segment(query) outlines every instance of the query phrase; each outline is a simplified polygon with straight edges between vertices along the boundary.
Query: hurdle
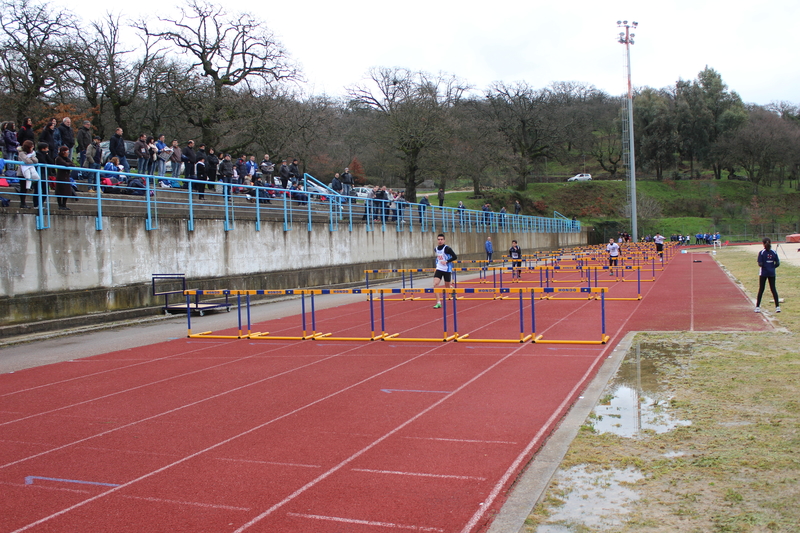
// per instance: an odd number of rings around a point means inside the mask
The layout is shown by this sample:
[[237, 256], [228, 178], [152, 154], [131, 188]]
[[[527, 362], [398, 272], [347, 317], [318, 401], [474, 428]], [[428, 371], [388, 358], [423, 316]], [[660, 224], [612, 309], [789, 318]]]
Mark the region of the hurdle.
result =
[[[280, 340], [300, 341], [304, 340], [357, 341], [430, 342], [450, 342], [521, 343], [580, 344], [604, 344], [609, 338], [605, 331], [605, 287], [556, 288], [552, 287], [516, 288], [438, 288], [406, 289], [396, 288], [362, 289], [216, 290], [185, 290], [186, 296], [216, 295], [237, 296], [238, 335], [216, 334], [210, 331], [192, 333], [191, 316], [187, 316], [187, 338], [222, 339]], [[600, 293], [601, 336], [599, 340], [570, 340], [544, 339], [542, 334], [537, 335], [534, 302], [536, 293], [562, 293]], [[458, 318], [458, 294], [484, 294], [494, 292], [509, 298], [512, 293], [516, 293], [519, 303], [519, 338], [476, 338], [470, 333], [459, 333]], [[387, 329], [387, 316], [384, 302], [386, 294], [399, 294], [404, 291], [427, 295], [439, 293], [442, 297], [442, 337], [403, 337], [398, 333], [390, 333]], [[370, 336], [335, 336], [331, 333], [317, 332], [315, 301], [316, 296], [331, 294], [365, 294], [369, 296]], [[269, 332], [253, 332], [251, 324], [251, 295], [287, 295], [300, 296], [302, 335], [276, 335]], [[525, 332], [525, 298], [527, 294], [531, 302], [531, 332]], [[374, 301], [376, 293], [380, 298], [380, 333], [376, 328]], [[311, 331], [308, 330], [306, 303], [307, 295], [310, 301]], [[246, 309], [246, 330], [242, 325], [242, 308]], [[452, 317], [448, 310], [452, 301]], [[246, 299], [242, 306], [242, 295]], [[452, 332], [448, 326], [452, 322]]]
[[531, 328], [533, 332], [533, 342], [544, 344], [570, 344], [593, 345], [606, 344], [610, 338], [606, 333], [605, 316], [605, 294], [608, 290], [608, 287], [580, 288], [575, 289], [569, 288], [556, 288], [547, 287], [543, 288], [531, 288], [530, 291], [553, 292], [600, 292], [601, 318], [601, 332], [599, 340], [564, 340], [544, 339], [542, 335], [536, 335], [535, 314], [535, 308], [533, 304], [533, 298], [531, 298]]

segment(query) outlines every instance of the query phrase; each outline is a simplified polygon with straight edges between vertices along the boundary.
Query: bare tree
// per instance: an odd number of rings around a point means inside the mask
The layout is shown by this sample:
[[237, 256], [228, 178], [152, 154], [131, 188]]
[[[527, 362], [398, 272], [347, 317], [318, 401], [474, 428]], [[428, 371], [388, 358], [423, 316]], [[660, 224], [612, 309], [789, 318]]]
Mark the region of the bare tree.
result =
[[556, 155], [559, 143], [563, 140], [563, 126], [551, 110], [550, 93], [547, 89], [535, 90], [523, 81], [513, 84], [495, 83], [486, 94], [486, 98], [490, 105], [489, 109], [495, 120], [496, 126], [503, 135], [514, 156], [513, 165], [517, 174], [517, 186], [524, 190], [527, 186], [528, 177], [532, 174], [535, 162], [539, 159]]
[[375, 68], [370, 70], [368, 82], [348, 88], [348, 94], [357, 104], [377, 111], [388, 122], [389, 142], [403, 164], [403, 179], [406, 191], [406, 199], [412, 202], [416, 201], [416, 187], [425, 180], [420, 173], [421, 158], [427, 150], [431, 150], [441, 144], [448, 132], [446, 116], [451, 107], [461, 99], [468, 86], [456, 77], [443, 74], [433, 75], [422, 72], [415, 72], [405, 69]]
[[0, 50], [0, 85], [9, 93], [11, 110], [20, 124], [25, 116], [35, 115], [39, 107], [43, 107], [42, 97], [55, 88], [69, 66], [64, 64], [65, 50], [73, 38], [77, 24], [73, 15], [49, 4], [34, 4], [28, 0], [2, 0], [0, 7]]

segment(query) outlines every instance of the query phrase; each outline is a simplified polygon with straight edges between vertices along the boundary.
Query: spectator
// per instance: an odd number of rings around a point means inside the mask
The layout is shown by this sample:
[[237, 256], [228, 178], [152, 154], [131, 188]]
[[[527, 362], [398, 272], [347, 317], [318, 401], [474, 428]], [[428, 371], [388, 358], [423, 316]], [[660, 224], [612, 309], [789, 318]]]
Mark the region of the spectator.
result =
[[87, 147], [85, 151], [85, 157], [84, 164], [85, 168], [98, 169], [101, 167], [102, 157], [103, 150], [100, 146], [100, 136], [94, 135], [92, 141]]
[[289, 166], [290, 178], [293, 184], [293, 185], [297, 185], [298, 181], [302, 176], [301, 172], [300, 172], [298, 164], [298, 160], [295, 158]]
[[273, 183], [273, 178], [275, 167], [274, 163], [270, 159], [270, 154], [265, 154], [263, 159], [259, 166], [262, 175], [263, 181], [266, 186], [272, 187]]
[[137, 158], [137, 169], [139, 174], [147, 174], [149, 155], [147, 142], [145, 133], [141, 133], [134, 145], [134, 152]]
[[42, 131], [39, 136], [39, 142], [45, 142], [49, 145], [50, 153], [56, 153], [57, 149], [55, 137], [55, 133], [56, 129], [57, 121], [55, 118], [51, 118], [45, 127]]
[[16, 160], [18, 153], [18, 148], [20, 144], [17, 137], [16, 127], [14, 122], [7, 122], [2, 124], [3, 149], [4, 157], [9, 160]]
[[206, 170], [206, 164], [205, 162], [206, 158], [204, 154], [200, 152], [198, 156], [198, 160], [195, 169], [195, 173], [197, 181], [193, 183], [194, 189], [199, 195], [199, 200], [204, 200], [204, 192], [206, 188], [206, 181], [208, 180]]
[[346, 201], [350, 203], [350, 197], [352, 192], [353, 184], [353, 177], [349, 170], [347, 166], [341, 176], [342, 190], [342, 194], [347, 197]]
[[331, 182], [330, 187], [331, 189], [339, 194], [342, 194], [343, 189], [343, 185], [340, 180], [340, 176], [339, 173], [335, 173], [334, 177]]
[[[195, 151], [195, 143], [193, 140], [189, 140], [185, 148], [181, 152], [181, 158], [185, 165], [184, 168], [184, 176], [187, 180], [196, 178], [195, 169], [197, 158]], [[189, 181], [187, 181], [183, 184], [183, 188], [189, 189]]]
[[164, 177], [166, 170], [166, 161], [170, 159], [171, 155], [171, 150], [165, 141], [165, 135], [161, 134], [155, 143], [156, 153], [156, 158], [154, 162], [154, 168], [150, 173], [159, 177]]
[[287, 164], [287, 162], [284, 158], [279, 169], [279, 174], [282, 188], [287, 189], [288, 187], [288, 183], [291, 177], [291, 173]]
[[88, 147], [92, 142], [93, 139], [91, 122], [84, 119], [82, 127], [78, 130], [77, 137], [77, 149], [79, 156], [79, 165], [84, 166], [86, 155], [86, 151]]
[[440, 208], [441, 207], [443, 207], [445, 198], [445, 193], [442, 187], [438, 191], [437, 196]]
[[35, 139], [35, 135], [32, 120], [30, 117], [26, 117], [23, 121], [22, 125], [19, 129], [17, 136], [17, 140], [21, 145], [25, 140], [29, 140], [33, 143]]
[[[74, 196], [74, 192], [70, 182], [71, 169], [56, 169], [56, 176], [55, 193], [57, 198], [57, 202], [60, 210], [70, 210], [67, 206], [68, 199]], [[69, 148], [65, 145], [60, 147], [59, 153], [55, 160], [55, 165], [66, 167], [72, 167], [76, 166], [72, 161]]]
[[180, 187], [180, 183], [179, 179], [183, 156], [182, 151], [177, 140], [172, 140], [170, 149], [171, 151], [170, 160], [172, 167], [170, 187]]
[[[55, 165], [55, 160], [49, 150], [49, 144], [42, 142], [37, 145], [36, 156], [40, 165]], [[34, 208], [37, 208], [39, 204], [39, 188], [45, 186], [46, 180], [40, 180], [31, 182], [31, 192], [33, 200], [33, 204]], [[43, 173], [45, 176], [54, 174], [55, 172], [53, 168], [43, 168]]]
[[51, 153], [55, 154], [56, 153], [60, 154], [60, 146], [67, 146], [69, 153], [69, 158], [72, 158], [72, 151], [75, 145], [75, 135], [71, 125], [71, 121], [70, 117], [64, 117], [61, 124], [57, 127], [55, 132], [54, 132], [57, 145], [55, 150], [51, 150]]
[[123, 129], [118, 127], [115, 131], [115, 133], [111, 138], [109, 142], [109, 151], [111, 156], [117, 157], [119, 163], [123, 168], [126, 173], [131, 169], [127, 158], [125, 142], [122, 136], [123, 134]]
[[[206, 174], [209, 181], [216, 182], [218, 178], [218, 168], [220, 161], [218, 157], [217, 157], [213, 148], [209, 147], [208, 152], [206, 159]], [[207, 188], [211, 189], [211, 185]]]
[[33, 149], [33, 141], [26, 141], [18, 148], [18, 158], [21, 164], [17, 168], [17, 176], [24, 179], [20, 179], [20, 209], [27, 209], [28, 207], [25, 201], [26, 194], [35, 181], [38, 188], [39, 175], [36, 169], [36, 164], [39, 162]]
[[514, 214], [517, 215], [518, 215], [521, 213], [522, 209], [522, 207], [519, 200], [515, 200], [514, 210]]
[[463, 202], [464, 201], [459, 201], [457, 208], [459, 215], [460, 224], [463, 228], [464, 222], [465, 206]]
[[427, 208], [431, 205], [428, 198], [428, 195], [424, 195], [420, 201], [418, 207], [418, 212], [419, 216], [420, 224], [422, 224], [425, 218]]

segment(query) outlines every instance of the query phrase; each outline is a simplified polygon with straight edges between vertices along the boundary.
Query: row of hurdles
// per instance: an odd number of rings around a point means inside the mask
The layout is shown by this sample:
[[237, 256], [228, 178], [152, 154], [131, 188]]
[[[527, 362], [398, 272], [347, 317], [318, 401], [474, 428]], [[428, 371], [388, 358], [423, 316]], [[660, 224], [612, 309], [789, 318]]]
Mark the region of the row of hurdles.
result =
[[[422, 288], [412, 289], [394, 288], [247, 290], [186, 290], [185, 294], [188, 304], [193, 296], [212, 296], [237, 297], [238, 330], [237, 334], [223, 334], [206, 331], [198, 333], [192, 333], [191, 313], [187, 313], [187, 338], [220, 339], [343, 341], [446, 342], [520, 343], [575, 344], [605, 344], [610, 339], [606, 333], [605, 316], [605, 294], [609, 288], [603, 287], [559, 288], [553, 287], [506, 288]], [[551, 295], [562, 294], [599, 294], [599, 298], [585, 298], [565, 297], [556, 299], [593, 299], [599, 303], [600, 327], [599, 336], [592, 339], [545, 339], [542, 334], [536, 334], [536, 312], [534, 302], [543, 299], [552, 300]], [[503, 295], [507, 299], [518, 299], [519, 338], [477, 338], [469, 333], [460, 333], [458, 326], [458, 301], [464, 299], [497, 299], [496, 295]], [[438, 292], [442, 300], [442, 337], [401, 337], [399, 333], [387, 332], [386, 295], [406, 295], [410, 293], [417, 294], [417, 300], [435, 300]], [[366, 295], [369, 303], [370, 336], [342, 337], [317, 330], [316, 309], [316, 296], [333, 295]], [[252, 331], [251, 314], [251, 295], [276, 296], [300, 296], [301, 314], [301, 332], [297, 335], [277, 335], [266, 332]], [[530, 317], [528, 322], [525, 315], [525, 302], [530, 302]], [[380, 313], [376, 319], [376, 303]], [[242, 309], [246, 311], [243, 324]], [[452, 304], [452, 314], [447, 310]]]

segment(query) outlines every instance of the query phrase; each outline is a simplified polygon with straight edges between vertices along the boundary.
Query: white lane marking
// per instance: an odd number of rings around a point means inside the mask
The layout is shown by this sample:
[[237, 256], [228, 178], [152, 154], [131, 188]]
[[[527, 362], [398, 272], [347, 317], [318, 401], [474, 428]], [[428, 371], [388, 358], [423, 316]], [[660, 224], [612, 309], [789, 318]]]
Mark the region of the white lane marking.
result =
[[240, 511], [250, 511], [250, 508], [237, 507], [233, 506], [213, 504], [197, 502], [192, 502], [151, 497], [147, 497], [127, 495], [118, 495], [123, 498], [148, 501], [152, 502], [185, 505], [207, 508]]
[[[439, 406], [453, 396], [513, 356], [522, 347], [520, 347], [495, 362], [465, 382], [450, 393], [421, 411], [393, 429], [322, 474], [299, 488], [289, 495], [234, 531], [233, 533], [240, 533], [252, 526], [282, 507], [364, 454], [418, 419]], [[410, 360], [414, 360], [438, 349], [438, 346]]]
[[508, 441], [485, 440], [471, 439], [440, 438], [432, 437], [426, 437], [406, 436], [402, 438], [408, 439], [429, 440], [435, 441], [456, 442], [468, 443], [489, 444], [503, 444], [516, 445], [518, 442]]
[[445, 532], [440, 528], [420, 526], [398, 524], [386, 522], [372, 521], [319, 515], [292, 513], [287, 513], [288, 516], [320, 520], [332, 521], [341, 523], [345, 523], [383, 527], [406, 530], [439, 533]]
[[352, 471], [362, 472], [384, 474], [409, 476], [422, 477], [427, 477], [445, 479], [474, 480], [485, 480], [486, 478], [482, 477], [472, 476], [452, 475], [440, 474], [405, 472], [381, 470], [367, 469], [353, 468]]
[[[397, 369], [424, 356], [438, 348], [438, 346], [418, 355], [379, 372], [373, 375], [295, 409], [278, 416], [268, 421], [258, 425], [194, 453], [111, 489], [42, 518], [10, 533], [21, 533], [85, 505], [99, 499], [112, 494], [135, 483], [142, 481], [201, 455], [261, 429], [273, 423], [293, 415], [365, 383], [379, 376]], [[157, 418], [172, 411], [176, 411], [194, 404], [198, 404], [216, 397], [225, 395], [236, 390], [248, 387], [259, 382], [255, 382], [184, 406], [147, 418]], [[298, 494], [304, 491], [308, 485], [298, 490], [278, 505], [278, 507], [294, 498]], [[283, 374], [287, 374], [299, 368], [295, 368], [259, 381], [266, 381]], [[76, 443], [93, 438], [100, 435], [96, 435], [59, 447], [64, 448]], [[313, 483], [330, 475], [335, 470], [332, 470], [315, 479]], [[6, 466], [27, 460], [37, 456], [32, 456], [1, 466]], [[321, 361], [316, 361], [301, 367], [311, 366]], [[125, 426], [104, 432], [109, 433]], [[266, 514], [250, 522], [258, 521]], [[344, 463], [334, 469], [337, 471]], [[127, 425], [135, 425], [137, 421]], [[334, 355], [329, 358], [338, 357]], [[249, 527], [250, 523], [248, 525], [242, 527]]]
[[0, 397], [5, 397], [42, 388], [66, 383], [82, 379], [89, 378], [111, 372], [133, 368], [141, 365], [158, 362], [186, 355], [208, 349], [209, 348], [199, 348], [159, 358], [143, 360], [141, 359], [98, 359], [98, 355], [109, 355], [107, 354], [100, 354], [91, 358], [72, 360], [68, 362], [105, 362], [128, 361], [132, 360], [139, 361], [138, 363], [114, 368], [53, 382], [35, 386], [11, 392], [0, 394]]
[[[290, 373], [317, 364], [326, 360], [324, 359], [293, 368], [277, 374], [216, 394], [148, 417], [125, 424], [121, 426], [68, 443], [12, 462], [0, 465], [0, 469], [26, 461], [99, 437], [151, 420], [153, 420], [172, 413], [224, 396]], [[328, 359], [336, 357], [331, 355]]]
[[236, 462], [248, 463], [263, 464], [283, 466], [288, 466], [306, 468], [322, 468], [322, 465], [313, 465], [293, 463], [282, 462], [264, 461], [243, 459], [231, 458], [218, 458], [218, 460]]

